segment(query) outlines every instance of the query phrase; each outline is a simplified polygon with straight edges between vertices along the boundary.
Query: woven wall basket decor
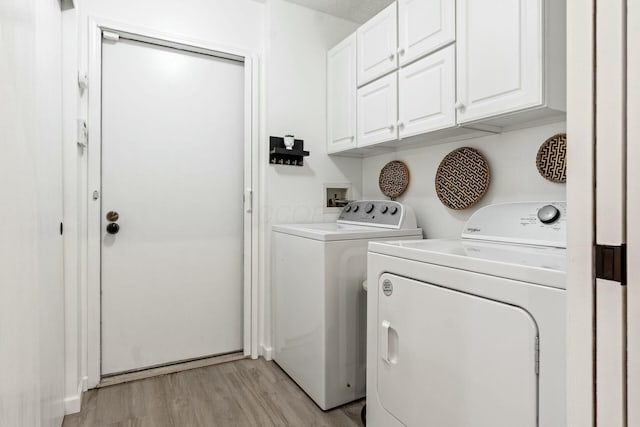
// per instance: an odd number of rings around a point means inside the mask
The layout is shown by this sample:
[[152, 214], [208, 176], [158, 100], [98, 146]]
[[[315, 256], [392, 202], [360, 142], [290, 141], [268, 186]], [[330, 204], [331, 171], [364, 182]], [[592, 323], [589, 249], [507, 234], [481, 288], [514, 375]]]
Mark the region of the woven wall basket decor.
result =
[[541, 176], [550, 181], [557, 183], [566, 183], [566, 157], [567, 149], [565, 133], [560, 133], [548, 138], [540, 147], [537, 154], [536, 161], [537, 169]]
[[409, 170], [406, 164], [401, 161], [396, 160], [388, 163], [381, 169], [379, 176], [379, 188], [384, 195], [393, 199], [397, 198], [405, 192], [409, 184], [410, 177], [409, 174]]
[[451, 152], [444, 157], [438, 168], [435, 180], [436, 194], [443, 204], [449, 208], [457, 210], [466, 209], [478, 203], [488, 190], [490, 182], [490, 172], [487, 160], [479, 151], [469, 147], [462, 147]]

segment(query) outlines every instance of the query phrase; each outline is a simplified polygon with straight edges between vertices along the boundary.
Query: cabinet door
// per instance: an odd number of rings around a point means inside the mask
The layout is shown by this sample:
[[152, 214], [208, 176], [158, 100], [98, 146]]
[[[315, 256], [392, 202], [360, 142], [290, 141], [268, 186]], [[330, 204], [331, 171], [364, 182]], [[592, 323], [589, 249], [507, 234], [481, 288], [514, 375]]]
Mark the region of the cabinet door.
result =
[[396, 126], [397, 118], [397, 74], [395, 72], [358, 89], [357, 102], [357, 146], [361, 147], [388, 141], [396, 140], [398, 135]]
[[328, 52], [327, 61], [327, 113], [328, 119], [327, 126], [327, 153], [334, 153], [357, 147], [355, 136], [356, 130], [356, 38], [355, 32]]
[[457, 54], [458, 76], [457, 80], [458, 98], [458, 122], [463, 123], [534, 107], [542, 104], [543, 48], [542, 39], [543, 17], [542, 0], [459, 0], [457, 12]]
[[358, 86], [361, 86], [397, 68], [397, 18], [396, 3], [394, 2], [367, 22], [357, 29], [357, 63], [358, 71], [357, 76]]
[[398, 129], [400, 138], [407, 137], [431, 131], [455, 126], [455, 51], [454, 46], [450, 46], [399, 70], [399, 116]]
[[450, 43], [455, 41], [455, 0], [398, 0], [398, 9], [399, 47], [398, 52], [400, 64], [404, 65], [430, 53]]

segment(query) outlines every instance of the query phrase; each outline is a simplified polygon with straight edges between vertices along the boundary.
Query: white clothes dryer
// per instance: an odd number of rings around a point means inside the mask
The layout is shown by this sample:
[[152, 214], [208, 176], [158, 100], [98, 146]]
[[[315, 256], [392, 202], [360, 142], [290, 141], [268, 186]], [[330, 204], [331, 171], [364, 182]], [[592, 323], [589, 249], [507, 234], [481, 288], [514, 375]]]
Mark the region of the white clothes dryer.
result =
[[478, 210], [465, 225], [461, 239], [432, 239], [416, 241], [370, 243], [368, 259], [367, 408], [367, 425], [375, 427], [412, 426], [483, 427], [562, 427], [566, 425], [565, 394], [565, 330], [566, 204], [562, 202], [540, 203], [533, 202], [491, 205]]
[[273, 359], [324, 411], [365, 396], [366, 372], [366, 296], [361, 284], [366, 277], [367, 245], [372, 240], [422, 239], [422, 231], [416, 225], [415, 215], [409, 207], [394, 201], [356, 201], [346, 206], [335, 223], [273, 225], [272, 239], [272, 270], [271, 274], [272, 304]]

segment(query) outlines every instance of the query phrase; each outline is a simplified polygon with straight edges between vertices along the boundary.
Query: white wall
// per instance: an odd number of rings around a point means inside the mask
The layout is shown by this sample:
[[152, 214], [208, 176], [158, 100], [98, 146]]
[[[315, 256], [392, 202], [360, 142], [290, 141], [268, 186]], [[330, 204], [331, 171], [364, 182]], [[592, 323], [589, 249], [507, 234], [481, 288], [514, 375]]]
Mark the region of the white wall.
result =
[[359, 159], [328, 157], [326, 150], [326, 54], [328, 50], [357, 28], [357, 24], [281, 0], [267, 1], [266, 31], [267, 41], [265, 56], [266, 98], [265, 104], [266, 120], [266, 137], [263, 143], [266, 149], [269, 136], [281, 136], [290, 133], [305, 141], [305, 149], [312, 154], [305, 159], [304, 167], [278, 165], [268, 165], [268, 154], [265, 149], [262, 158], [263, 172], [261, 185], [263, 198], [261, 215], [262, 237], [260, 276], [263, 280], [260, 290], [260, 301], [261, 345], [268, 350], [270, 346], [270, 241], [272, 224], [295, 222], [322, 222], [335, 219], [337, 214], [323, 214], [323, 183], [351, 183], [353, 187], [353, 197], [359, 197], [362, 177], [362, 165]]
[[[565, 122], [553, 124], [503, 133], [474, 139], [389, 153], [364, 159], [363, 164], [363, 193], [365, 198], [385, 199], [378, 187], [378, 175], [380, 170], [389, 160], [402, 160], [408, 165], [410, 172], [410, 183], [407, 192], [397, 200], [412, 206], [416, 212], [418, 223], [427, 238], [454, 238], [459, 236], [466, 221], [474, 211], [483, 206], [494, 203], [511, 201], [566, 200], [566, 185], [549, 182], [541, 177], [536, 168], [536, 156], [539, 146], [549, 137], [557, 133], [565, 131]], [[437, 197], [434, 184], [438, 166], [443, 157], [451, 151], [462, 146], [477, 148], [488, 159], [491, 175], [491, 183], [488, 191], [481, 201], [474, 207], [461, 211], [452, 210], [444, 206]]]
[[0, 219], [5, 226], [3, 237], [0, 241], [0, 427], [57, 426], [61, 424], [63, 411], [64, 333], [63, 310], [62, 238], [58, 232], [62, 217], [61, 97], [60, 78], [61, 57], [60, 46], [60, 3], [56, 0], [7, 0], [0, 3], [0, 124]]
[[80, 286], [80, 268], [84, 245], [79, 227], [81, 210], [80, 201], [80, 184], [83, 176], [82, 163], [78, 161], [83, 151], [77, 146], [76, 119], [80, 116], [79, 111], [80, 99], [77, 79], [78, 65], [78, 8], [67, 7], [62, 14], [62, 76], [61, 83], [63, 95], [62, 120], [63, 157], [65, 166], [63, 191], [64, 195], [63, 207], [65, 224], [64, 243], [65, 301], [65, 412], [77, 412], [80, 408], [83, 384], [79, 379], [83, 378], [82, 336], [87, 332], [82, 322], [83, 314], [79, 307], [84, 295]]

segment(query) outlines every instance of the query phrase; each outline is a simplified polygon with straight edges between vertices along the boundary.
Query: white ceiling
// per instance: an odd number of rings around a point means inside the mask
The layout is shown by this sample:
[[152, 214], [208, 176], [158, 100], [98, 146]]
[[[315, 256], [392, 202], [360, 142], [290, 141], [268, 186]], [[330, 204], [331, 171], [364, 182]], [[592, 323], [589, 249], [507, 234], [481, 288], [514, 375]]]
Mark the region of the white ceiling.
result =
[[393, 0], [286, 0], [315, 10], [352, 21], [360, 23], [364, 23], [378, 12], [393, 2]]

